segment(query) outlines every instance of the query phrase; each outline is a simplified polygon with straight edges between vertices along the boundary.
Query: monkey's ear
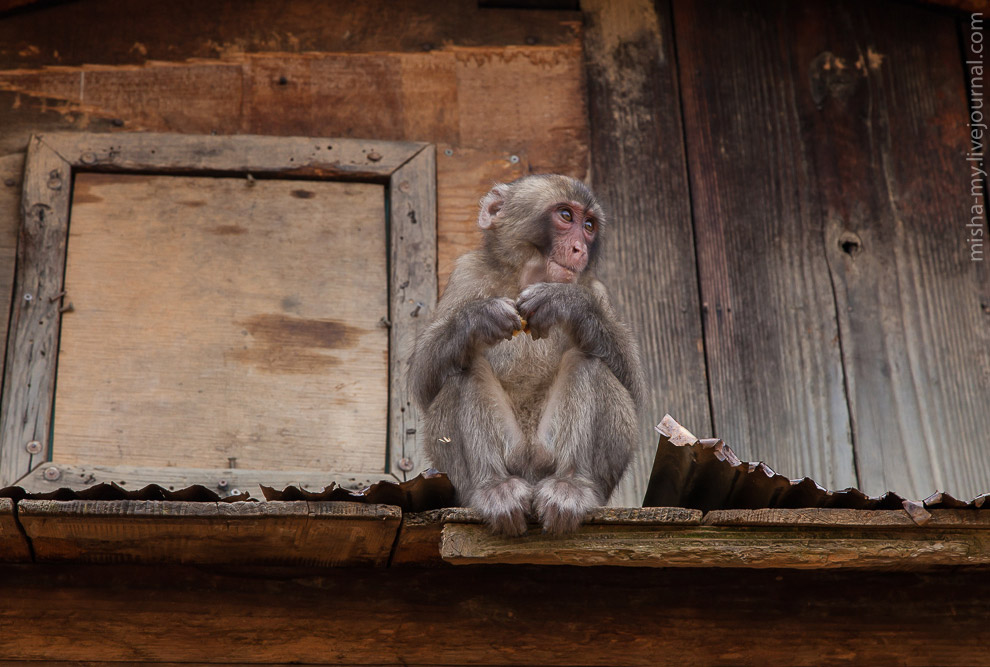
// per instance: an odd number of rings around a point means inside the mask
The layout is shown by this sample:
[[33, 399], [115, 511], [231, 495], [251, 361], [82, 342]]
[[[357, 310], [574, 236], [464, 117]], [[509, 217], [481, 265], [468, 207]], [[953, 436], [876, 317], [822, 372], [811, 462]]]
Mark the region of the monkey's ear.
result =
[[498, 182], [480, 201], [480, 211], [478, 221], [479, 227], [484, 230], [492, 228], [495, 216], [499, 213], [505, 201], [510, 186]]

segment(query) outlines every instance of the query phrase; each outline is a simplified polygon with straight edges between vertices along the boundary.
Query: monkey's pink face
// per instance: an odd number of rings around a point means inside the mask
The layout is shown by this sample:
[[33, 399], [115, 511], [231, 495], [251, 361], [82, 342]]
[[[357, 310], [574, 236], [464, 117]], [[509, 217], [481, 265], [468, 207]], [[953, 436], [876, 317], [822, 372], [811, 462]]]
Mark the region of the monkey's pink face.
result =
[[551, 282], [570, 283], [576, 281], [578, 277], [587, 267], [589, 260], [589, 249], [595, 241], [598, 231], [598, 221], [589, 210], [574, 201], [557, 203], [550, 212], [552, 223], [551, 228], [553, 236], [550, 254], [547, 258], [547, 280]]

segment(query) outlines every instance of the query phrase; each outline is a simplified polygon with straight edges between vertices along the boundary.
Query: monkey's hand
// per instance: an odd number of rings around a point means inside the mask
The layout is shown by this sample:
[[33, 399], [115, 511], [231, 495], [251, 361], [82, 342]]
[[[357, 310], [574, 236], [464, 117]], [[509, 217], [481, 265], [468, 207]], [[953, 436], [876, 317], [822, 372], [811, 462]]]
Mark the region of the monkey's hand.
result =
[[589, 510], [600, 503], [593, 490], [590, 482], [577, 478], [562, 476], [554, 476], [542, 480], [537, 484], [533, 499], [533, 508], [546, 533], [553, 534], [561, 534], [575, 531], [580, 525]]
[[481, 513], [485, 522], [495, 534], [514, 536], [522, 535], [527, 529], [527, 514], [532, 504], [533, 488], [528, 482], [519, 477], [509, 477], [475, 490], [469, 497], [469, 504]]
[[489, 347], [503, 340], [511, 340], [513, 332], [522, 328], [522, 320], [512, 300], [508, 298], [493, 298], [477, 302], [465, 308], [467, 323], [471, 333], [471, 339], [474, 344]]
[[536, 283], [523, 290], [516, 302], [515, 306], [519, 314], [526, 319], [531, 334], [534, 339], [542, 338], [548, 335], [550, 329], [555, 325], [564, 324], [573, 330], [580, 320], [592, 314], [596, 310], [593, 298], [584, 287], [567, 283]]

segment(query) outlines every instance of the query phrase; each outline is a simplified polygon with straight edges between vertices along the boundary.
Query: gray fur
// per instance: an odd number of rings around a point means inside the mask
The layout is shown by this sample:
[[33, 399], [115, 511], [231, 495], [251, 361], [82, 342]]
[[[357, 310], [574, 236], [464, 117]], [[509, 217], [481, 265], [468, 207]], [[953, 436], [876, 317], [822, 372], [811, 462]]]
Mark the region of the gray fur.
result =
[[[478, 509], [495, 532], [514, 536], [525, 532], [527, 516], [535, 515], [547, 532], [562, 533], [576, 529], [590, 508], [606, 503], [627, 467], [637, 435], [636, 406], [644, 393], [638, 351], [631, 331], [616, 318], [603, 285], [595, 278], [593, 261], [573, 283], [526, 282], [548, 264], [547, 256], [548, 212], [563, 202], [576, 202], [588, 209], [604, 227], [604, 217], [599, 203], [583, 183], [563, 176], [539, 175], [496, 186], [482, 201], [479, 223], [486, 237], [482, 247], [459, 258], [430, 326], [421, 334], [410, 366], [413, 393], [425, 416], [425, 447], [433, 465], [449, 475], [462, 503]], [[532, 335], [512, 333], [520, 327], [520, 315], [527, 320]]]

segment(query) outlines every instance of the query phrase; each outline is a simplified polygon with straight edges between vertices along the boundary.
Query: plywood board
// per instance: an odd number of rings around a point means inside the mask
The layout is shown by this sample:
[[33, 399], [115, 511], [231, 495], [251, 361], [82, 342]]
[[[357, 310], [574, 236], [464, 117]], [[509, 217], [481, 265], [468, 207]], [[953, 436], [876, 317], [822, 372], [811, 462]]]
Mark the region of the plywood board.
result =
[[66, 464], [168, 467], [384, 471], [387, 404], [388, 333], [379, 323], [387, 314], [384, 194], [382, 186], [372, 184], [189, 177], [81, 174], [76, 177], [69, 239], [64, 302], [74, 308], [64, 315], [56, 396], [53, 460]]
[[37, 562], [64, 561], [246, 565], [304, 565], [327, 566], [356, 565], [386, 566], [402, 513], [397, 507], [344, 502], [265, 502], [206, 503], [169, 501], [81, 501], [21, 500], [18, 506], [19, 519], [32, 543]]

